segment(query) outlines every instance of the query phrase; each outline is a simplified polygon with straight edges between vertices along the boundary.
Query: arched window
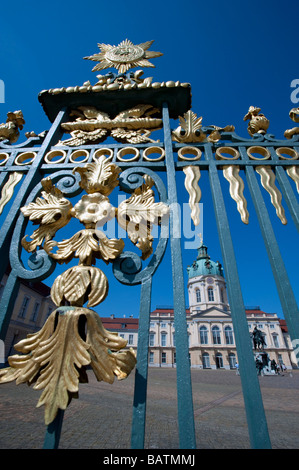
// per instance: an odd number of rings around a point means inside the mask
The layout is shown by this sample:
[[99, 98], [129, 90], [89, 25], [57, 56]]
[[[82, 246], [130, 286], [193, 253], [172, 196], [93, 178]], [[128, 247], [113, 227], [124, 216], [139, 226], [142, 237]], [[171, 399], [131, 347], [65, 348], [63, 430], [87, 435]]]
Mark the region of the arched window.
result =
[[201, 302], [201, 293], [199, 289], [196, 289], [196, 302], [199, 302], [197, 303]]
[[202, 356], [202, 364], [204, 369], [206, 368], [210, 368], [210, 361], [209, 354], [207, 353], [203, 353]]
[[221, 344], [221, 340], [220, 331], [219, 327], [215, 326], [213, 327], [212, 328], [213, 344]]
[[234, 344], [233, 332], [231, 327], [230, 326], [226, 326], [224, 330], [225, 334], [225, 338], [226, 344], [231, 345], [229, 344]]
[[208, 301], [214, 301], [214, 294], [213, 287], [208, 287]]
[[223, 303], [225, 303], [224, 293], [224, 289], [222, 287], [220, 291], [221, 301]]
[[208, 331], [206, 327], [205, 326], [201, 326], [199, 329], [200, 337], [200, 343], [203, 344], [208, 344]]

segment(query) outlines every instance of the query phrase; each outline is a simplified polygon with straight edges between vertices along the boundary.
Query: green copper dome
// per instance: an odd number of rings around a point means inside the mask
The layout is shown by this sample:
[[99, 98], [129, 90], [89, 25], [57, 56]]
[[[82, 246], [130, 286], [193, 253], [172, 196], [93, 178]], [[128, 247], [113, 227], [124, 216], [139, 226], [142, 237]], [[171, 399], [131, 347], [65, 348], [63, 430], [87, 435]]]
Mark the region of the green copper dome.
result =
[[205, 275], [214, 275], [223, 276], [223, 270], [222, 266], [218, 261], [216, 262], [212, 261], [207, 253], [207, 247], [202, 242], [198, 249], [198, 254], [197, 258], [192, 265], [187, 267], [188, 277], [189, 279], [195, 277]]

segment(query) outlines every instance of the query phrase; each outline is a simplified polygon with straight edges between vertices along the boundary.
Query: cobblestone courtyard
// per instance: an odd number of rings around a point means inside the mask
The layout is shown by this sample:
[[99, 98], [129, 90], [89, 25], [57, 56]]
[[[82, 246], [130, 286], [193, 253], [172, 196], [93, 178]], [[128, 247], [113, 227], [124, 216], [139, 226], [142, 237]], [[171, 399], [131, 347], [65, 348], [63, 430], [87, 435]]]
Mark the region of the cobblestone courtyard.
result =
[[[134, 382], [134, 373], [127, 379], [110, 385], [96, 380], [93, 373], [89, 370], [89, 384], [80, 384], [79, 399], [73, 400], [65, 413], [60, 444], [60, 449], [130, 449], [131, 420]], [[192, 370], [192, 377], [197, 449], [250, 449], [240, 378], [234, 371], [218, 370]], [[28, 386], [9, 383], [0, 386], [0, 449], [39, 449], [43, 447], [45, 428], [43, 420], [44, 409], [36, 407], [40, 393]], [[294, 371], [283, 376], [269, 376], [259, 377], [271, 441], [273, 449], [299, 449], [299, 406], [298, 402], [299, 380], [299, 371]], [[176, 402], [176, 369], [160, 369], [150, 368], [149, 374], [145, 449], [179, 449]]]

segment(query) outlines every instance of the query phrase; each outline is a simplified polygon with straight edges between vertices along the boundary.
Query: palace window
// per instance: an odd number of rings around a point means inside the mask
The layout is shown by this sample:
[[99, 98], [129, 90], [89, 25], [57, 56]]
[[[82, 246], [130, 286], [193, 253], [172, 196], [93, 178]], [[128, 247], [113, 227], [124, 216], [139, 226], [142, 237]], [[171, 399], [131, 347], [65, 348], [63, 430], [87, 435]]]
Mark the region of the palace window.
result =
[[236, 366], [236, 357], [234, 353], [230, 353], [229, 356], [229, 364], [231, 369], [234, 369]]
[[212, 328], [213, 344], [221, 344], [221, 340], [220, 331], [219, 327], [215, 326]]
[[204, 369], [209, 368], [210, 368], [210, 358], [208, 353], [203, 353], [202, 356], [202, 364]]
[[208, 290], [208, 301], [214, 301], [214, 294], [213, 287], [209, 287]]
[[154, 352], [151, 351], [149, 354], [149, 362], [150, 364], [154, 363]]
[[199, 289], [197, 289], [196, 292], [196, 300], [197, 302], [201, 302], [201, 293]]
[[200, 343], [203, 344], [208, 344], [208, 331], [206, 327], [205, 326], [201, 326], [199, 330], [200, 334]]
[[34, 306], [34, 307], [30, 320], [31, 321], [35, 322], [37, 318], [38, 313], [40, 305], [39, 302], [36, 302]]
[[279, 346], [279, 342], [278, 335], [276, 334], [274, 334], [272, 335], [273, 341], [274, 346], [278, 348], [281, 346]]
[[234, 344], [233, 332], [231, 327], [230, 326], [226, 326], [224, 330], [225, 334], [225, 338], [226, 344], [231, 345], [229, 344]]
[[133, 344], [134, 335], [133, 334], [129, 334], [128, 344], [131, 345]]
[[164, 345], [164, 347], [166, 346], [167, 338], [167, 334], [165, 333], [161, 333], [161, 344], [162, 348]]
[[221, 353], [217, 353], [215, 358], [216, 360], [216, 368], [223, 368], [223, 358]]
[[26, 314], [30, 299], [31, 298], [25, 295], [18, 315], [21, 318], [25, 318]]
[[166, 352], [162, 352], [161, 355], [161, 363], [165, 364], [166, 362]]
[[149, 336], [149, 346], [153, 347], [155, 344], [155, 335], [154, 333], [150, 333]]

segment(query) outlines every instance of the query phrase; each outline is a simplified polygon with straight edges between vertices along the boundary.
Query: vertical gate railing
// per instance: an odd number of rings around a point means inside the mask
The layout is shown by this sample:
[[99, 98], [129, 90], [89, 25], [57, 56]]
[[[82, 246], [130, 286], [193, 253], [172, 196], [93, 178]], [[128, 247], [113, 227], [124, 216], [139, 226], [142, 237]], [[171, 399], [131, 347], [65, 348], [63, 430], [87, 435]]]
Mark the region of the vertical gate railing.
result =
[[[171, 85], [143, 96], [143, 90], [133, 90], [123, 105], [118, 105], [124, 110], [131, 101], [135, 106], [140, 99], [159, 108], [163, 124], [163, 142], [134, 144], [136, 155], [130, 162], [118, 157], [119, 151], [128, 148], [127, 144], [84, 144], [71, 147], [59, 142], [63, 134], [61, 125], [69, 120], [71, 109], [89, 105], [103, 106], [105, 111], [117, 101], [117, 90], [101, 101], [101, 94], [86, 94], [74, 89], [74, 100], [69, 102], [67, 92], [47, 94], [41, 101], [54, 122], [45, 137], [31, 137], [24, 144], [14, 145], [7, 142], [0, 143], [0, 160], [1, 203], [10, 205], [1, 227], [0, 236], [1, 263], [0, 272], [2, 278], [10, 264], [11, 269], [0, 304], [0, 338], [5, 339], [21, 279], [39, 281], [47, 278], [55, 270], [56, 263], [44, 249], [39, 249], [29, 257], [27, 269], [21, 257], [21, 242], [28, 222], [19, 210], [41, 194], [43, 178], [49, 176], [67, 198], [81, 194], [80, 178], [73, 172], [76, 167], [83, 167], [92, 162], [95, 152], [102, 148], [111, 152], [110, 161], [120, 167], [119, 188], [130, 194], [141, 185], [143, 176], [147, 175], [151, 179], [161, 201], [170, 207], [169, 228], [162, 227], [155, 251], [146, 267], [136, 253], [128, 251], [121, 253], [113, 262], [113, 274], [120, 282], [128, 286], [140, 284], [141, 288], [137, 358], [133, 404], [132, 435], [131, 442], [132, 448], [143, 448], [145, 444], [149, 333], [152, 287], [152, 279], [163, 257], [169, 237], [171, 256], [176, 347], [177, 394], [180, 447], [192, 449], [196, 446], [188, 340], [181, 240], [173, 234], [180, 232], [176, 173], [189, 168], [197, 182], [189, 190], [195, 205], [199, 202], [200, 171], [208, 171], [209, 180], [228, 290], [250, 440], [252, 448], [271, 448], [262, 397], [256, 370], [232, 238], [220, 178], [222, 174], [229, 180], [231, 196], [235, 199], [243, 221], [247, 222], [246, 201], [243, 194], [244, 180], [248, 185], [266, 247], [291, 340], [299, 339], [299, 316], [294, 294], [289, 280], [257, 177], [258, 172], [262, 185], [270, 193], [272, 202], [281, 221], [285, 223], [280, 193], [275, 183], [276, 178], [294, 223], [298, 230], [298, 203], [290, 179], [294, 180], [298, 191], [299, 143], [296, 133], [290, 140], [276, 140], [265, 132], [256, 134], [250, 139], [240, 138], [233, 130], [197, 126], [186, 139], [186, 130], [181, 128], [180, 138], [174, 136], [169, 119], [184, 115], [186, 120], [190, 119], [190, 88]], [[60, 409], [55, 419], [48, 425], [44, 448], [58, 448], [64, 412]], [[161, 149], [161, 159], [144, 158], [146, 149]], [[49, 153], [58, 150], [65, 157], [57, 162], [45, 158]], [[77, 150], [86, 152], [86, 160], [78, 164], [72, 156]], [[7, 181], [11, 174], [16, 179], [14, 195], [7, 190], [12, 184]], [[184, 151], [191, 152], [191, 158], [184, 157]]]

